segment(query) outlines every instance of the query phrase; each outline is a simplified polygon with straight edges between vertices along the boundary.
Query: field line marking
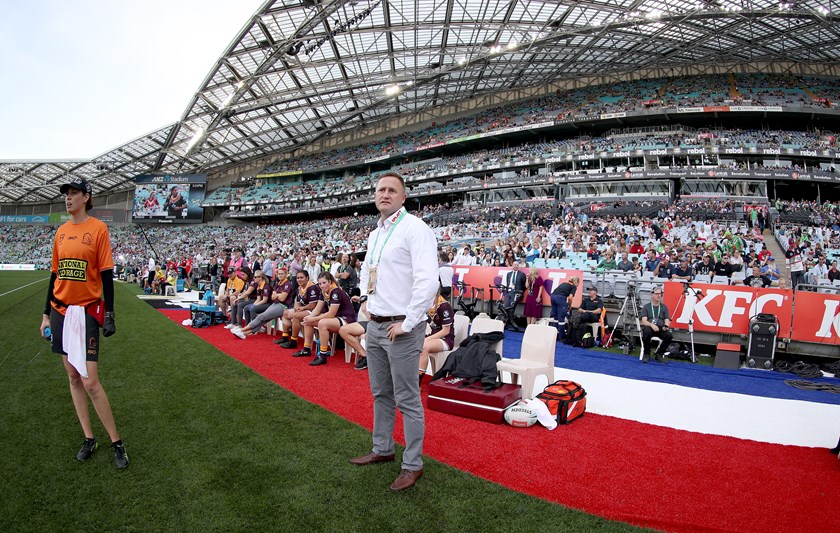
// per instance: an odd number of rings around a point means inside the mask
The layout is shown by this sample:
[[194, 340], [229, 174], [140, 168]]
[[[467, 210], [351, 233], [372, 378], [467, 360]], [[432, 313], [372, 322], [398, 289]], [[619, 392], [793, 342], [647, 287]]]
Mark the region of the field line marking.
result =
[[1, 294], [0, 293], [0, 297], [3, 297], [7, 295], [27, 287], [36, 283], [37, 283], [48, 280], [50, 278], [42, 278], [44, 279], [37, 280], [25, 285], [18, 287], [14, 289]]

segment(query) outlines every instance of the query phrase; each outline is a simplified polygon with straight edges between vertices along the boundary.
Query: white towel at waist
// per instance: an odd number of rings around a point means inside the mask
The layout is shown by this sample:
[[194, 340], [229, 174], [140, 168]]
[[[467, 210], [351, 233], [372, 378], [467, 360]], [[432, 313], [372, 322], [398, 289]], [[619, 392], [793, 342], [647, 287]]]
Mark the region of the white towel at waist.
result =
[[69, 362], [79, 373], [82, 377], [87, 378], [88, 374], [86, 366], [85, 340], [86, 326], [86, 313], [85, 308], [81, 306], [72, 305], [67, 308], [64, 321], [62, 339], [63, 347], [63, 351], [67, 353]]

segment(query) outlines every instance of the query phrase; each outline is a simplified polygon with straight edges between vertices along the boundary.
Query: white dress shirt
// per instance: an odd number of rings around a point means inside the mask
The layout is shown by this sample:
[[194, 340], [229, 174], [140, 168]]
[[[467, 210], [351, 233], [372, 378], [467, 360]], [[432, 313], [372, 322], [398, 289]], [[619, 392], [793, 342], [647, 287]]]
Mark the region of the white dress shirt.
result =
[[[382, 316], [407, 316], [402, 325], [403, 332], [409, 332], [418, 324], [424, 327], [427, 311], [433, 304], [439, 285], [437, 251], [437, 244], [433, 231], [420, 219], [406, 212], [387, 241], [388, 233], [405, 208], [403, 207], [383, 221], [379, 220], [376, 228], [369, 236], [366, 256], [361, 269], [359, 286], [362, 295], [368, 296], [367, 313]], [[368, 295], [368, 286], [370, 266], [377, 266], [375, 292]]]

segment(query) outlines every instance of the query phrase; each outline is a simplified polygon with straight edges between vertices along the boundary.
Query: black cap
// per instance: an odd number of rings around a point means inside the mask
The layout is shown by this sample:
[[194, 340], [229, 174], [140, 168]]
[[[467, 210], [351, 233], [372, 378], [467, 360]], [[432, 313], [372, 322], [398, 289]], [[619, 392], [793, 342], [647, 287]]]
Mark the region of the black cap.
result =
[[75, 177], [69, 182], [61, 185], [60, 190], [61, 194], [66, 194], [69, 188], [73, 188], [81, 191], [84, 193], [92, 195], [92, 187], [90, 183], [86, 180], [79, 177]]
[[597, 288], [594, 286], [589, 286], [587, 290], [593, 290], [597, 292]]

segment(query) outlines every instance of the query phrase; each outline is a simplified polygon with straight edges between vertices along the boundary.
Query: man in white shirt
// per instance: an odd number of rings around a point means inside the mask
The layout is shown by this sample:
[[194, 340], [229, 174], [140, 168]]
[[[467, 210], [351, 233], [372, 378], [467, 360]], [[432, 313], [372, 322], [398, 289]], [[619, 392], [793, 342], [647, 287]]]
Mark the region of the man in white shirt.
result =
[[400, 474], [390, 487], [392, 491], [404, 490], [414, 485], [423, 474], [422, 450], [424, 434], [424, 415], [417, 372], [425, 334], [425, 320], [428, 309], [433, 306], [439, 284], [436, 240], [433, 231], [420, 219], [408, 213], [404, 206], [406, 191], [403, 178], [396, 173], [386, 173], [378, 179], [375, 189], [375, 204], [381, 215], [376, 228], [369, 236], [366, 256], [361, 268], [360, 289], [365, 314], [370, 318], [367, 329], [367, 359], [370, 385], [374, 400], [373, 449], [369, 454], [349, 459], [352, 464], [360, 466], [393, 461], [395, 457], [395, 445], [393, 435], [397, 407], [402, 412], [406, 447], [403, 456]]

